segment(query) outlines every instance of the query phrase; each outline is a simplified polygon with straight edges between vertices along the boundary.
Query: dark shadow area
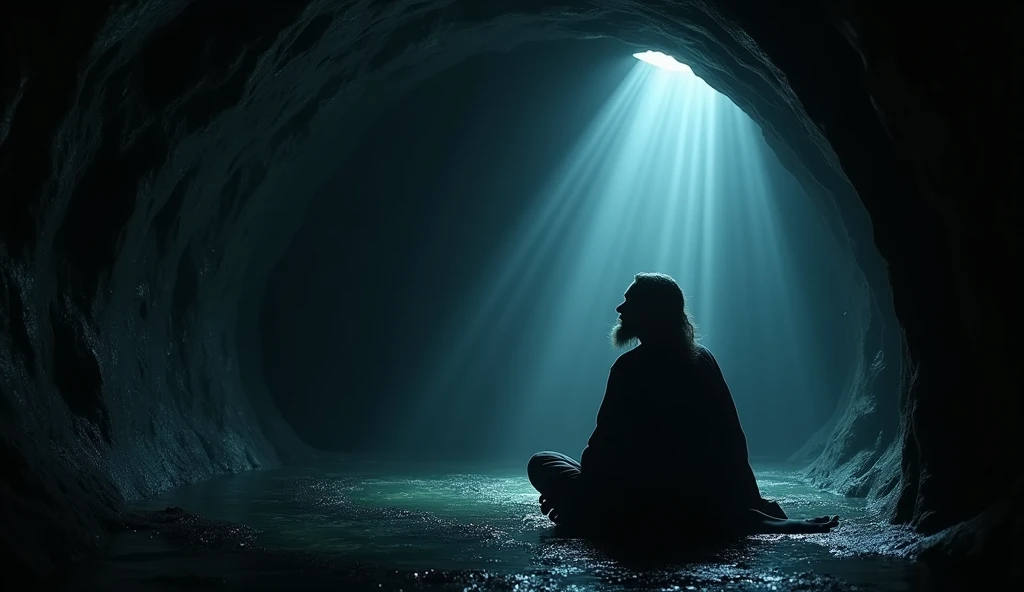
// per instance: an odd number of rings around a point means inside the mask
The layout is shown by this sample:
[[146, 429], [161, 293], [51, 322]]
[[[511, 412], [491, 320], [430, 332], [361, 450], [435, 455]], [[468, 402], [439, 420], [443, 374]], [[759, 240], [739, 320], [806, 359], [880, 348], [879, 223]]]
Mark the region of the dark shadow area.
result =
[[395, 412], [420, 395], [409, 378], [427, 353], [445, 347], [452, 337], [444, 323], [500, 247], [499, 237], [541, 197], [541, 187], [635, 64], [619, 44], [564, 43], [508, 53], [478, 56], [421, 84], [410, 96], [391, 102], [318, 198], [268, 286], [261, 315], [265, 377], [284, 415], [307, 441], [321, 448], [373, 452], [387, 447]]

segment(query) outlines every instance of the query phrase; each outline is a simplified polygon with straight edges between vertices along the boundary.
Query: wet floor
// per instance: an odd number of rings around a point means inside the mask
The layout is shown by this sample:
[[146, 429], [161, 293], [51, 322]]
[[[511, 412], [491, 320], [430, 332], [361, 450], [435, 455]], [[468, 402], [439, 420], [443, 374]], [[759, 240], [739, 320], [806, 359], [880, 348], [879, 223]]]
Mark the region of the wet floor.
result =
[[[169, 540], [170, 527], [125, 532], [114, 539], [109, 554], [86, 580], [97, 589], [282, 589], [443, 589], [472, 590], [851, 590], [898, 592], [922, 588], [922, 570], [898, 555], [909, 539], [906, 531], [880, 523], [863, 500], [846, 499], [815, 489], [792, 467], [766, 465], [754, 466], [764, 496], [779, 500], [793, 518], [840, 513], [843, 524], [830, 534], [750, 537], [744, 544], [703, 557], [651, 557], [648, 552], [631, 554], [601, 548], [582, 540], [555, 536], [549, 522], [539, 512], [536, 495], [520, 468], [409, 465], [351, 460], [312, 467], [244, 473], [185, 487], [139, 507], [147, 511], [175, 507], [218, 523], [189, 518], [186, 537]], [[181, 525], [180, 514], [161, 515]]]

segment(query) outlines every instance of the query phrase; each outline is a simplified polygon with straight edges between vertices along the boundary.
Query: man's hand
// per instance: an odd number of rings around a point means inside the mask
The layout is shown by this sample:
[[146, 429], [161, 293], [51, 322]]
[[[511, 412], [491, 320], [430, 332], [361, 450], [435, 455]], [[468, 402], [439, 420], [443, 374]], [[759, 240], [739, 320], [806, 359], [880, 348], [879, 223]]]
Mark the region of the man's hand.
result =
[[557, 525], [561, 522], [561, 517], [559, 513], [555, 508], [552, 502], [543, 495], [541, 495], [539, 499], [542, 514], [546, 516]]

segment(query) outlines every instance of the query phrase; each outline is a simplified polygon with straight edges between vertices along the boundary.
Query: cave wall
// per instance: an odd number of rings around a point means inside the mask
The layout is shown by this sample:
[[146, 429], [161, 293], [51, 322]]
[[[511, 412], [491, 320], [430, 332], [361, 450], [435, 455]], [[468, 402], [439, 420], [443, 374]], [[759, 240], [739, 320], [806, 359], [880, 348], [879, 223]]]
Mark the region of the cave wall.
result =
[[[861, 244], [857, 256], [869, 287], [891, 278], [894, 302], [872, 301], [876, 329], [865, 332], [865, 378], [878, 351], [889, 357], [896, 333], [884, 323], [892, 305], [904, 332], [906, 364], [886, 363], [881, 368], [905, 368], [906, 390], [896, 402], [877, 398], [865, 433], [892, 434], [902, 465], [891, 516], [932, 533], [977, 515], [1019, 477], [1010, 467], [1020, 406], [1007, 385], [1020, 385], [1020, 365], [1013, 362], [1020, 317], [1002, 280], [1020, 265], [1019, 206], [1007, 197], [1017, 168], [1001, 145], [1010, 87], [1005, 76], [1009, 17], [980, 9], [957, 15], [854, 2], [825, 9], [812, 2], [498, 2], [231, 2], [135, 4], [94, 1], [25, 4], [1, 24], [4, 43], [0, 137], [0, 238], [3, 455], [15, 471], [4, 478], [4, 522], [10, 526], [4, 549], [27, 559], [26, 568], [44, 571], [102, 541], [102, 522], [129, 500], [218, 472], [261, 467], [304, 452], [273, 411], [259, 379], [257, 320], [262, 288], [310, 199], [346, 150], [346, 125], [356, 126], [377, 92], [392, 92], [476, 50], [505, 49], [532, 39], [607, 35], [672, 51], [760, 123], [786, 163], [787, 156], [844, 211], [844, 224], [867, 224], [848, 217], [844, 178], [849, 178], [867, 210], [884, 266]], [[822, 451], [847, 449], [816, 473], [826, 480], [851, 459], [854, 439], [828, 437]], [[883, 423], [893, 403], [905, 412], [895, 433]], [[877, 460], [892, 464], [892, 449], [876, 438]], [[871, 395], [851, 395], [851, 401], [872, 403]]]
[[[836, 67], [834, 52], [796, 53], [786, 38], [751, 12], [737, 19], [786, 75], [795, 93], [803, 97], [830, 87], [829, 99], [845, 98], [850, 104], [803, 100], [809, 116], [820, 125], [870, 214], [875, 230], [875, 243], [887, 263], [896, 312], [902, 328], [906, 360], [901, 427], [902, 477], [893, 511], [896, 521], [909, 521], [925, 532], [936, 532], [980, 512], [1011, 491], [1018, 474], [1012, 467], [1012, 432], [1020, 417], [1018, 397], [1007, 391], [1007, 385], [1019, 384], [1020, 366], [1006, 362], [1021, 315], [1009, 306], [1000, 269], [1019, 268], [1019, 238], [1008, 230], [1019, 218], [1019, 207], [1006, 198], [1005, 190], [1014, 174], [1006, 155], [991, 148], [998, 143], [1000, 121], [1009, 120], [1010, 84], [1006, 76], [1010, 54], [998, 29], [1010, 21], [982, 8], [960, 17], [901, 8], [874, 9], [858, 4], [835, 9], [826, 17], [858, 53], [863, 68], [856, 76]], [[762, 13], [796, 23], [800, 16], [761, 5]], [[956, 39], [954, 52], [943, 51], [944, 40]], [[833, 38], [821, 42], [826, 47], [840, 42]], [[868, 105], [854, 98], [869, 94]], [[829, 37], [826, 29], [815, 29], [821, 37]], [[875, 158], [863, 155], [869, 145]]]

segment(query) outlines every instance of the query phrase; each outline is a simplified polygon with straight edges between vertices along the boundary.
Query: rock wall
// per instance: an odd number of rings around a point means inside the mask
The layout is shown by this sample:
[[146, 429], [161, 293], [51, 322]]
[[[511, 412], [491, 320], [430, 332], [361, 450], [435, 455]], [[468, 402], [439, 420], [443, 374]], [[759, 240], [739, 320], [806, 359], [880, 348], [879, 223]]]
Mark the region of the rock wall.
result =
[[[933, 533], [983, 513], [1017, 479], [1011, 455], [1020, 406], [1006, 385], [1020, 385], [1020, 365], [1013, 362], [1020, 317], [1002, 278], [1020, 265], [1019, 206], [1005, 197], [1016, 167], [999, 141], [1008, 119], [1005, 35], [1010, 19], [990, 10], [925, 14], [869, 3], [843, 3], [827, 12], [816, 3], [742, 0], [698, 1], [429, 2], [221, 0], [124, 3], [86, 1], [19, 5], [1, 24], [4, 42], [0, 127], [0, 285], [2, 292], [0, 415], [4, 463], [2, 519], [8, 527], [2, 551], [34, 573], [47, 573], [102, 542], [103, 524], [127, 501], [220, 472], [250, 469], [306, 453], [273, 410], [259, 378], [256, 315], [267, 276], [314, 194], [381, 93], [394, 92], [476, 51], [509, 49], [528, 40], [606, 35], [673, 53], [750, 114], [832, 217], [836, 230], [850, 237], [864, 278], [865, 355], [843, 410], [817, 446], [823, 453], [811, 473], [831, 487], [892, 494], [892, 517]], [[902, 398], [874, 387], [902, 368], [906, 371]], [[894, 309], [904, 333], [905, 352], [888, 318]], [[882, 293], [891, 279], [894, 302], [870, 296]], [[893, 408], [902, 409], [902, 421], [893, 427]], [[871, 228], [877, 252], [863, 239]], [[871, 218], [858, 214], [858, 195]]]

